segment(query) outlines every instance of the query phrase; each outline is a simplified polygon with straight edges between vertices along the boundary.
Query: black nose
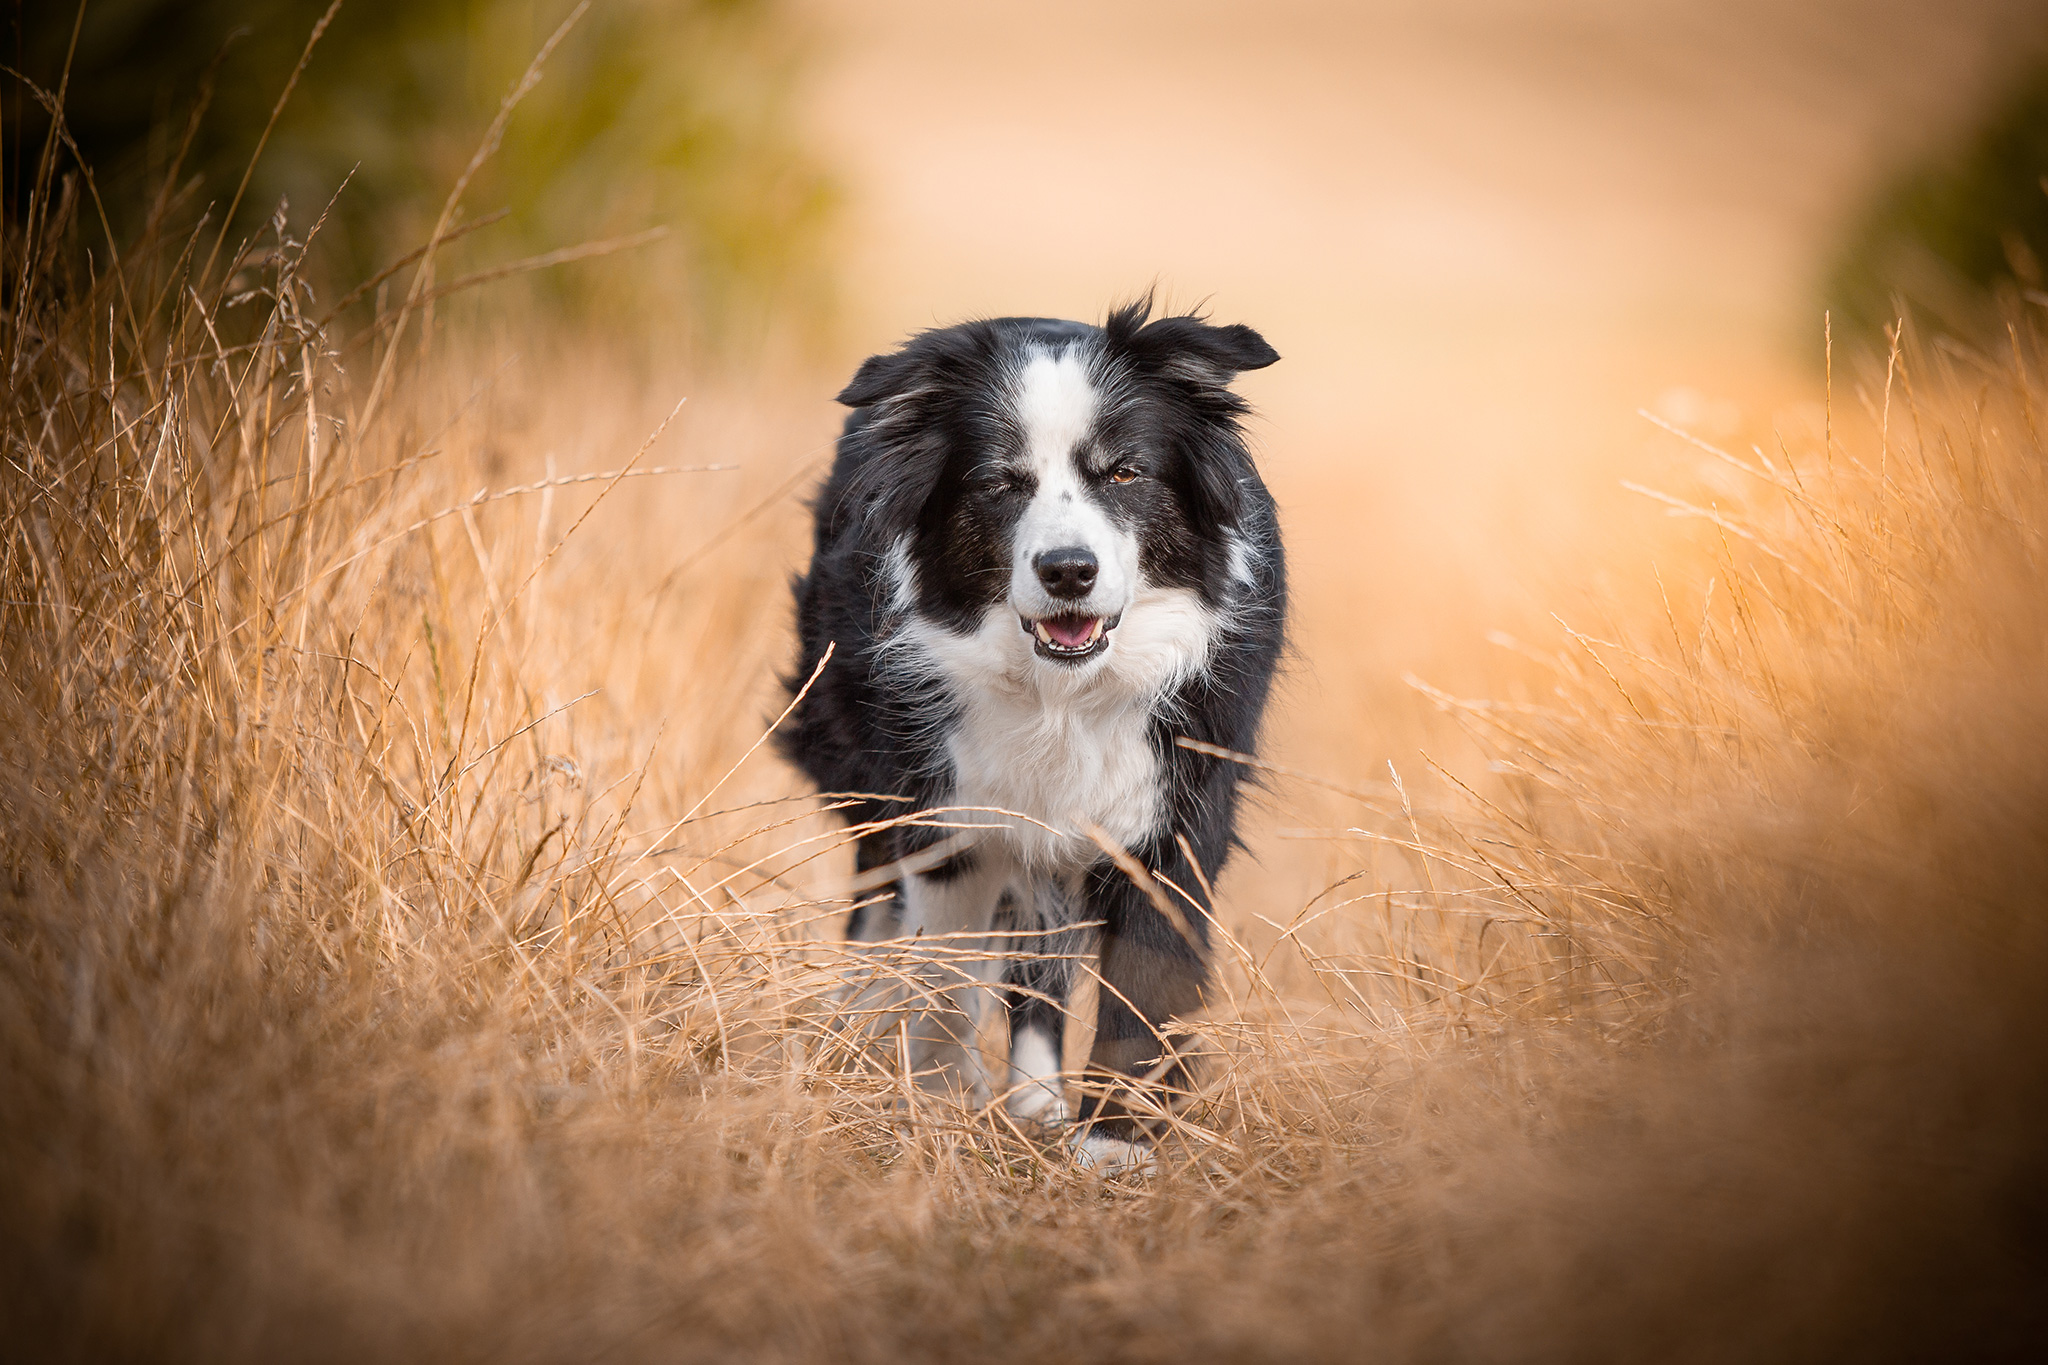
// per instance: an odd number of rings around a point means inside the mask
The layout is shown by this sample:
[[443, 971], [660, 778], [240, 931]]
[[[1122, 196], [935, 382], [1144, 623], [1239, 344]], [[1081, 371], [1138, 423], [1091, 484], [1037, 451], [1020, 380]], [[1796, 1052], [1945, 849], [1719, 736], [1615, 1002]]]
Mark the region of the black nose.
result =
[[1085, 547], [1069, 546], [1043, 552], [1034, 559], [1034, 567], [1046, 591], [1056, 598], [1080, 598], [1090, 592], [1097, 578], [1099, 563], [1094, 553]]

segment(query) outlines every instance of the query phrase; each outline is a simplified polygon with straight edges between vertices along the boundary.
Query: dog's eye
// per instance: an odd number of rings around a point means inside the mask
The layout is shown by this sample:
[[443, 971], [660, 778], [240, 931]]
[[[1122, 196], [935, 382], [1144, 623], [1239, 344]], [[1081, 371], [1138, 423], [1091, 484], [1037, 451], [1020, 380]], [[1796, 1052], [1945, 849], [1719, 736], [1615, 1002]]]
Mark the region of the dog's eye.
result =
[[1141, 477], [1142, 472], [1136, 465], [1126, 464], [1117, 467], [1110, 472], [1109, 478], [1112, 483], [1123, 485], [1134, 482]]

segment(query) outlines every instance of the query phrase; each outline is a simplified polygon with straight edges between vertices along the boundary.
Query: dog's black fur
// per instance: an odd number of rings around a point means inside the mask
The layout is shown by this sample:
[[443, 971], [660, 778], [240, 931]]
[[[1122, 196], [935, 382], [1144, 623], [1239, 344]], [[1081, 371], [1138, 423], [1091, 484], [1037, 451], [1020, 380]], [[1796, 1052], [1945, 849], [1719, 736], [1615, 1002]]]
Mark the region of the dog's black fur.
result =
[[[1283, 641], [1285, 578], [1276, 510], [1245, 446], [1240, 424], [1247, 406], [1227, 387], [1236, 374], [1279, 359], [1253, 330], [1176, 315], [1149, 320], [1149, 299], [1114, 311], [1103, 326], [1014, 317], [934, 329], [864, 363], [838, 400], [852, 407], [830, 476], [814, 502], [815, 544], [809, 571], [794, 581], [800, 651], [791, 690], [810, 678], [830, 644], [837, 649], [781, 735], [782, 750], [827, 792], [860, 793], [843, 815], [859, 825], [970, 802], [955, 761], [976, 685], [935, 666], [903, 665], [906, 630], [912, 653], [1002, 651], [999, 668], [1046, 670], [1047, 705], [1095, 706], [1088, 677], [1108, 689], [1124, 659], [1080, 661], [1047, 632], [1098, 630], [1094, 653], [1155, 648], [1164, 657], [1186, 642], [1125, 645], [1148, 611], [1174, 610], [1196, 624], [1207, 647], [1156, 696], [1138, 698], [1161, 799], [1128, 850], [1165, 882], [1197, 941], [1190, 942], [1097, 846], [1077, 837], [1021, 859], [989, 920], [1043, 930], [1054, 947], [1084, 943], [1065, 927], [1100, 920], [1101, 1006], [1090, 1071], [1095, 1082], [1140, 1077], [1159, 1068], [1166, 1022], [1198, 1008], [1207, 974], [1208, 891], [1234, 847], [1241, 766], [1176, 744], [1177, 736], [1239, 752], [1253, 751]], [[1057, 514], [1082, 517], [1109, 552], [1135, 553], [1130, 617], [1046, 616], [1029, 655], [1003, 632], [1034, 630], [1033, 608], [1016, 606], [1013, 578], [1036, 603], [1017, 528]], [[1037, 1026], [1057, 1045], [1071, 970], [1029, 958], [1006, 972], [1013, 1038]], [[904, 886], [912, 875], [941, 886], [1001, 852], [988, 840], [933, 867], [900, 876], [886, 898], [855, 913], [848, 936], [870, 941], [906, 932]], [[1065, 469], [1044, 452], [1065, 439], [1019, 407], [1030, 382], [1067, 384], [1036, 405], [1055, 416], [1086, 411], [1074, 374], [1084, 374], [1096, 404]], [[856, 863], [863, 872], [913, 858], [948, 831], [901, 824], [860, 836]], [[1102, 1084], [1088, 1085], [1081, 1128], [1138, 1141], [1144, 1129]], [[1039, 503], [1053, 479], [1071, 479], [1067, 514]], [[1088, 811], [1022, 811], [1066, 831]], [[1103, 755], [1038, 754], [1044, 763], [1099, 761]], [[1187, 1080], [1176, 1064], [1155, 1081], [1169, 1089]]]

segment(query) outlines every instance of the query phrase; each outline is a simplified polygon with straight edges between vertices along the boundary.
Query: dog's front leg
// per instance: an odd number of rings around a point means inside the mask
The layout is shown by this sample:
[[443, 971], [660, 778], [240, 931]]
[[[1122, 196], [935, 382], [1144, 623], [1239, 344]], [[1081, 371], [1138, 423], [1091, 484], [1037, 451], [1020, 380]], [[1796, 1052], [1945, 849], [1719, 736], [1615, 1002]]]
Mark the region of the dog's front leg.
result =
[[1095, 930], [1078, 928], [1084, 899], [1076, 878], [1039, 874], [1012, 899], [1014, 928], [1017, 932], [1004, 982], [1008, 998], [1010, 1083], [1005, 1101], [1008, 1112], [1016, 1118], [1045, 1123], [1063, 1123], [1069, 1115], [1062, 1072], [1068, 1004], [1080, 958], [1095, 949]]
[[902, 879], [903, 936], [882, 947], [902, 948], [906, 962], [899, 981], [904, 1000], [899, 1018], [910, 1071], [922, 1089], [955, 1097], [979, 1108], [991, 1099], [987, 1071], [978, 1040], [994, 983], [1004, 968], [1011, 940], [990, 935], [1010, 878], [1004, 860], [971, 848], [929, 871], [908, 874]]
[[[1109, 1173], [1152, 1168], [1152, 1133], [1142, 1116], [1170, 1107], [1173, 1097], [1192, 1088], [1187, 1060], [1176, 1054], [1170, 1021], [1192, 1015], [1201, 1007], [1208, 968], [1208, 906], [1190, 903], [1167, 888], [1181, 913], [1179, 925], [1167, 919], [1125, 873], [1106, 861], [1092, 868], [1086, 878], [1088, 915], [1104, 920], [1097, 1030], [1085, 1080], [1087, 1084], [1075, 1146], [1082, 1159]], [[1176, 848], [1168, 843], [1143, 860], [1197, 896], [1200, 886]]]

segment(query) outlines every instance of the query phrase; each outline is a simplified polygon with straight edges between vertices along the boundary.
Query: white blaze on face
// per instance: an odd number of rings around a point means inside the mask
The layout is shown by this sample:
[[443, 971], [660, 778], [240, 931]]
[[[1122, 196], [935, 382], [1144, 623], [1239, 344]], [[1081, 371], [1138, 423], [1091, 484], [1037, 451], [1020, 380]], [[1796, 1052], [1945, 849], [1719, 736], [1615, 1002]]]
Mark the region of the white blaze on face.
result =
[[[1116, 617], [1128, 607], [1138, 580], [1138, 545], [1134, 535], [1117, 527], [1090, 496], [1076, 453], [1095, 424], [1101, 401], [1081, 358], [1071, 349], [1054, 352], [1034, 348], [1017, 375], [1013, 395], [1015, 417], [1024, 439], [1025, 463], [1036, 479], [1035, 492], [1015, 528], [1010, 601], [1020, 614], [1031, 617], [1076, 614]], [[1078, 546], [1093, 551], [1099, 566], [1093, 590], [1082, 599], [1057, 599], [1045, 591], [1034, 568], [1037, 557], [1047, 551]]]

